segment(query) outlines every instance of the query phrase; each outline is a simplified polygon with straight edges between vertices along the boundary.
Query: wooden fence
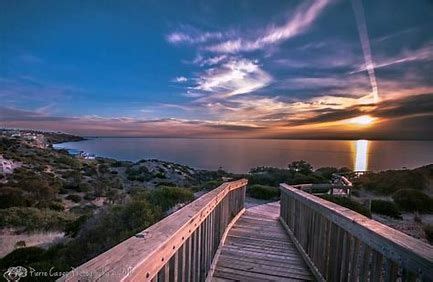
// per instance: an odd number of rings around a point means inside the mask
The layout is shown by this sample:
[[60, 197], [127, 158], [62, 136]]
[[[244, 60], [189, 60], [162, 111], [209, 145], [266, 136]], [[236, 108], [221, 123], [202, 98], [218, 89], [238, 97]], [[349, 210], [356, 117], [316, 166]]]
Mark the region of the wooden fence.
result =
[[244, 210], [245, 190], [247, 181], [243, 179], [237, 181], [227, 182], [143, 231], [128, 239], [72, 271], [60, 280], [67, 281], [196, 281], [204, 281], [211, 267], [218, 248], [222, 241], [227, 228]]
[[280, 184], [281, 198], [280, 220], [304, 258], [310, 266], [318, 280], [337, 281], [433, 281], [433, 247], [423, 242], [348, 209], [297, 189], [285, 184]]

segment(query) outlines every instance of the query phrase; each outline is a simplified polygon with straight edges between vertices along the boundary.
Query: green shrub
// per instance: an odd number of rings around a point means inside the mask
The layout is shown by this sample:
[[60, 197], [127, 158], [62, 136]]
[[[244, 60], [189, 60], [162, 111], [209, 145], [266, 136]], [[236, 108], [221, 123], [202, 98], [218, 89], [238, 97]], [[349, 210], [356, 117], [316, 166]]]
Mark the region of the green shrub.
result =
[[426, 235], [426, 237], [430, 244], [433, 244], [433, 226], [432, 224], [428, 224], [424, 226], [424, 231]]
[[53, 202], [49, 204], [48, 207], [50, 209], [56, 211], [63, 211], [64, 209], [64, 207], [62, 203], [57, 202]]
[[256, 184], [248, 187], [247, 190], [248, 195], [249, 195], [254, 198], [268, 200], [278, 198], [280, 194], [280, 190], [278, 188], [270, 186]]
[[394, 202], [385, 200], [372, 200], [371, 205], [371, 212], [388, 216], [398, 219], [402, 219], [402, 217], [400, 211], [398, 207]]
[[72, 266], [80, 265], [91, 258], [111, 248], [122, 241], [145, 229], [162, 218], [160, 209], [157, 208], [144, 200], [133, 200], [126, 204], [119, 206], [116, 205], [103, 210], [86, 220], [83, 218], [84, 223], [76, 223], [80, 226], [78, 232], [73, 228], [69, 230], [76, 234], [75, 239], [70, 242], [62, 252], [65, 260]]
[[337, 197], [330, 195], [321, 195], [320, 197], [324, 199], [337, 204], [341, 206], [345, 207], [361, 214], [370, 218], [371, 218], [371, 214], [370, 210], [358, 202], [346, 197]]
[[56, 160], [55, 159], [56, 163], [68, 166], [75, 169], [78, 169], [82, 166], [81, 165], [80, 161], [79, 161], [73, 157], [66, 155], [60, 155]]
[[113, 161], [115, 162], [111, 163], [111, 166], [114, 167], [122, 167], [122, 162], [120, 161]]
[[426, 194], [418, 190], [410, 189], [400, 189], [392, 196], [395, 203], [399, 206], [401, 210], [413, 212], [413, 211], [424, 212], [428, 213], [433, 212], [433, 199]]
[[293, 163], [289, 165], [289, 169], [285, 169], [269, 167], [258, 167], [250, 170], [250, 174], [246, 176], [250, 185], [257, 184], [265, 185], [270, 186], [277, 186], [281, 183], [286, 183], [292, 185], [296, 184], [311, 183], [322, 183], [327, 179], [319, 172], [311, 172], [311, 165], [303, 161], [293, 162]]
[[425, 178], [420, 171], [414, 170], [390, 170], [374, 173], [372, 172], [364, 174], [360, 176], [353, 181], [354, 185], [376, 193], [385, 195], [389, 195], [397, 191], [402, 188], [409, 189], [421, 190], [425, 188], [426, 184]]
[[200, 186], [200, 190], [212, 190], [223, 184], [223, 181], [221, 180], [211, 180], [206, 182]]
[[299, 160], [301, 161], [294, 161], [288, 165], [289, 170], [293, 172], [298, 172], [305, 175], [311, 174], [312, 172], [313, 167], [307, 162], [303, 160]]
[[150, 203], [160, 207], [164, 211], [168, 210], [177, 204], [191, 201], [194, 199], [194, 195], [191, 190], [187, 188], [173, 187], [159, 187], [152, 190], [149, 194], [149, 199]]
[[83, 225], [90, 217], [90, 215], [88, 214], [86, 214], [79, 217], [75, 220], [71, 222], [68, 223], [65, 227], [65, 235], [67, 236], [76, 237], [80, 229]]
[[0, 260], [0, 269], [6, 269], [11, 266], [17, 266], [19, 265], [24, 266], [37, 261], [41, 259], [42, 258], [45, 251], [45, 250], [39, 247], [26, 247], [24, 248], [19, 248], [10, 253], [4, 257]]
[[20, 189], [13, 187], [1, 187], [0, 190], [0, 209], [8, 208], [10, 207], [25, 206], [29, 203], [25, 199], [23, 194], [25, 193]]
[[0, 227], [25, 227], [27, 231], [38, 230], [63, 230], [66, 225], [67, 224], [75, 219], [76, 216], [70, 213], [69, 213], [47, 209], [39, 209], [31, 207], [14, 207], [0, 210]]
[[160, 172], [156, 173], [155, 176], [156, 178], [165, 179], [166, 177], [166, 175], [164, 173]]
[[92, 201], [96, 199], [96, 195], [95, 197], [94, 193], [86, 193], [83, 197], [84, 200]]
[[[37, 247], [32, 247], [20, 248], [15, 250], [0, 260], [0, 270], [3, 274], [9, 267], [16, 266], [22, 266], [28, 269], [32, 268], [39, 272], [50, 272], [54, 273], [58, 271], [65, 272], [70, 270], [70, 266], [65, 264], [61, 256], [61, 251], [64, 245], [54, 245], [47, 250]], [[59, 277], [55, 277], [35, 276], [31, 277], [27, 276], [27, 277], [19, 280], [28, 281], [53, 281]]]
[[81, 201], [81, 197], [80, 196], [75, 194], [70, 194], [72, 195], [69, 195], [65, 198], [68, 200], [72, 201], [76, 203], [79, 203]]
[[326, 179], [330, 180], [331, 179], [333, 174], [338, 172], [338, 169], [334, 167], [322, 167], [314, 171], [318, 174], [319, 174]]

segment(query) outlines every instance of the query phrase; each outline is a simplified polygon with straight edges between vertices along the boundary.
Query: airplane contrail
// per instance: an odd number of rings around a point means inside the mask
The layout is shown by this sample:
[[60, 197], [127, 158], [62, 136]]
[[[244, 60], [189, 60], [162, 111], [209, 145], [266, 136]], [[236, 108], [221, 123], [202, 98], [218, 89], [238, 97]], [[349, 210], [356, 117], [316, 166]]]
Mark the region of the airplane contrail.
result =
[[364, 9], [361, 0], [352, 0], [352, 5], [354, 12], [357, 24], [358, 31], [361, 43], [365, 61], [366, 69], [368, 73], [372, 89], [372, 95], [374, 103], [379, 102], [379, 96], [377, 83], [376, 79], [374, 66], [371, 53], [371, 49], [370, 45], [365, 17]]

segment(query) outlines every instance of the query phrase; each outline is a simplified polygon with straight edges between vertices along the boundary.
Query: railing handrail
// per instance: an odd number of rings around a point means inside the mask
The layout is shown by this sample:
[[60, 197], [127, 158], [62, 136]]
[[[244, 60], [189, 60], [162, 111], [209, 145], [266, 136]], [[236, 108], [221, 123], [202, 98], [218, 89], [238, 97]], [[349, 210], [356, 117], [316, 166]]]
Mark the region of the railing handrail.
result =
[[171, 257], [187, 239], [193, 233], [229, 192], [246, 186], [248, 180], [243, 179], [224, 183], [215, 189], [207, 193], [170, 215], [132, 237], [131, 237], [98, 256], [80, 266], [62, 279], [66, 281], [80, 281], [88, 276], [89, 280], [118, 281], [130, 281], [139, 278], [153, 278], [158, 272], [168, 261]]
[[427, 275], [427, 277], [433, 277], [433, 246], [430, 245], [385, 225], [344, 207], [328, 201], [285, 184], [280, 184], [281, 191], [319, 213], [323, 216], [360, 240], [384, 256], [413, 271], [417, 272], [422, 271], [423, 275]]

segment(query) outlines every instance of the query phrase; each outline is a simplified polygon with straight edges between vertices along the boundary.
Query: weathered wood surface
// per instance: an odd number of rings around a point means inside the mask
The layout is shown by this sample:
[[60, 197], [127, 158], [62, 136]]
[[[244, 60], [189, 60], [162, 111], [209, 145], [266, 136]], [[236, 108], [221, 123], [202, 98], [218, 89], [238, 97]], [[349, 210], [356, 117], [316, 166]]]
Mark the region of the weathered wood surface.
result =
[[59, 280], [66, 281], [197, 281], [204, 281], [209, 270], [220, 241], [226, 228], [234, 217], [243, 210], [247, 180], [243, 179], [237, 181], [227, 182], [143, 231], [128, 239], [79, 267]]
[[279, 203], [271, 203], [269, 204], [261, 205], [247, 209], [244, 213], [228, 232], [228, 236], [221, 250], [212, 279], [212, 281], [287, 281], [298, 280], [312, 280], [313, 278], [310, 271], [278, 220], [279, 212]]
[[433, 247], [423, 242], [348, 209], [297, 189], [285, 184], [280, 185], [281, 193], [281, 204], [280, 219], [286, 225], [293, 242], [305, 252], [309, 264], [314, 265], [318, 273], [328, 281], [433, 281]]

